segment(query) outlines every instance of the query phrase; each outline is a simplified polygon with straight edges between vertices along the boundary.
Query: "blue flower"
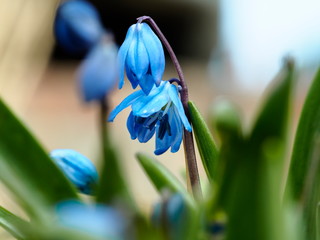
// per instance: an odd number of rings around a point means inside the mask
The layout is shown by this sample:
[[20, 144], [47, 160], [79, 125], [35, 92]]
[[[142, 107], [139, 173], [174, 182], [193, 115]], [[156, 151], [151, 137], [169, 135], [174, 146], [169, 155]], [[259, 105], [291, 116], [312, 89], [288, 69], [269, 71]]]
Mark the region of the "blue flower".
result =
[[78, 201], [71, 200], [59, 203], [56, 207], [56, 211], [58, 218], [59, 224], [65, 227], [80, 231], [102, 239], [112, 239], [116, 240], [125, 239], [125, 234], [127, 226], [127, 222], [123, 216], [114, 208], [99, 204], [93, 205], [87, 205]]
[[125, 40], [119, 49], [120, 77], [119, 88], [122, 88], [124, 81], [124, 70], [126, 73], [127, 77], [130, 81], [133, 88], [136, 88], [138, 84], [147, 95], [150, 92], [154, 85], [159, 86], [165, 67], [165, 60], [164, 53], [161, 42], [149, 26], [147, 23], [138, 23], [131, 26], [128, 31]]
[[51, 151], [50, 156], [61, 170], [62, 170], [65, 175], [77, 188], [81, 192], [87, 194], [93, 194], [93, 187], [97, 184], [98, 176], [97, 170], [90, 160], [81, 154], [73, 150], [69, 149], [58, 149]]
[[179, 96], [177, 87], [167, 81], [162, 81], [159, 87], [154, 86], [148, 96], [141, 90], [136, 91], [127, 97], [111, 112], [108, 120], [112, 122], [119, 112], [131, 105], [132, 110], [127, 121], [127, 127], [130, 133], [132, 139], [138, 138], [139, 142], [146, 142], [150, 140], [155, 133], [156, 135], [156, 147], [155, 154], [159, 155], [167, 151], [171, 146], [171, 152], [176, 152], [179, 150], [183, 135], [183, 126], [186, 130], [191, 131], [191, 126], [186, 116]]
[[97, 11], [94, 6], [90, 3], [86, 1], [82, 0], [70, 0], [62, 3], [57, 10], [56, 19], [55, 17], [54, 28], [55, 36], [59, 44], [67, 51], [71, 53], [84, 53], [86, 52], [99, 41], [104, 32], [104, 30], [100, 22], [100, 17]]
[[81, 92], [85, 101], [98, 101], [103, 100], [108, 93], [113, 89], [115, 85], [118, 80], [118, 70], [117, 53], [118, 49], [114, 43], [110, 41], [101, 41], [98, 45], [91, 50], [89, 54], [80, 67], [78, 78], [79, 78]]

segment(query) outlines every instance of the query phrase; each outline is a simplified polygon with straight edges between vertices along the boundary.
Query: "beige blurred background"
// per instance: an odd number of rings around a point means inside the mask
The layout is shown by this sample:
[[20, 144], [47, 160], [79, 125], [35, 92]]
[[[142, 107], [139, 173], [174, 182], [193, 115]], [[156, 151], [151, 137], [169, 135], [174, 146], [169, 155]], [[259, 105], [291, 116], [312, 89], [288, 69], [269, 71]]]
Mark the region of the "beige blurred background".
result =
[[[48, 151], [58, 148], [69, 148], [77, 150], [91, 159], [98, 165], [97, 160], [100, 154], [98, 123], [99, 108], [94, 104], [84, 104], [78, 90], [76, 74], [81, 59], [65, 60], [61, 61], [56, 59], [53, 54], [54, 40], [52, 30], [53, 19], [58, 0], [0, 0], [0, 97], [7, 103], [29, 128]], [[167, 12], [172, 17], [175, 9], [179, 9], [180, 5], [190, 12], [194, 11], [205, 16], [199, 22], [198, 28], [194, 26], [190, 30], [190, 38], [183, 38], [184, 47], [179, 48], [180, 53], [185, 49], [192, 48], [188, 55], [181, 54], [181, 62], [190, 90], [190, 99], [194, 101], [207, 120], [212, 103], [219, 97], [224, 96], [234, 101], [242, 111], [246, 127], [253, 121], [259, 102], [262, 98], [262, 89], [258, 87], [253, 89], [241, 89], [234, 81], [235, 72], [230, 61], [227, 57], [222, 57], [217, 64], [216, 58], [210, 59], [211, 53], [219, 52], [217, 21], [217, 2], [211, 1], [187, 1], [183, 3], [179, 1], [174, 1], [174, 8]], [[114, 143], [119, 149], [119, 153], [126, 177], [138, 204], [148, 211], [155, 200], [159, 197], [139, 166], [135, 158], [135, 152], [144, 152], [152, 155], [154, 148], [154, 139], [145, 144], [131, 140], [126, 128], [126, 119], [130, 110], [121, 112], [113, 123], [108, 123]], [[177, 154], [165, 153], [157, 158], [172, 171], [183, 182], [184, 158], [182, 148]], [[295, 96], [295, 100], [292, 129], [295, 129], [297, 116], [301, 108], [301, 103], [311, 78], [314, 71], [304, 71], [300, 76], [299, 90]], [[0, 204], [18, 214], [23, 214], [15, 204], [7, 190], [0, 184]], [[114, 107], [132, 91], [127, 81], [123, 90], [115, 90], [110, 97], [111, 106]], [[177, 76], [169, 60], [166, 67], [165, 79]], [[159, 8], [146, 4], [143, 8], [156, 13]], [[163, 6], [159, 9], [167, 9], [170, 5], [168, 1], [163, 1], [166, 5], [161, 5], [158, 1], [156, 6]], [[198, 157], [199, 166], [202, 178], [205, 179], [204, 173]], [[6, 235], [0, 230], [0, 239], [4, 239]], [[162, 10], [160, 16], [165, 16], [166, 11]], [[202, 54], [195, 54], [197, 47]], [[202, 39], [207, 44], [201, 45]], [[126, 0], [122, 2], [131, 6]]]

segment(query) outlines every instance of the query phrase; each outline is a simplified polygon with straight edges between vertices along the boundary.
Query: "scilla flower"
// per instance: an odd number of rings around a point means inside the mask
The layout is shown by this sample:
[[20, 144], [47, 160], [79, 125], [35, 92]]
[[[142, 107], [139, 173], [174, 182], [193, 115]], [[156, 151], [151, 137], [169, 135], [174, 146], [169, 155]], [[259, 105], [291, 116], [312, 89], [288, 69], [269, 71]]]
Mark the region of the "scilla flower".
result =
[[69, 149], [58, 149], [51, 151], [50, 156], [61, 170], [62, 170], [66, 177], [77, 187], [80, 192], [87, 194], [93, 194], [93, 187], [97, 184], [98, 176], [97, 170], [90, 160], [81, 154], [73, 150]]
[[62, 3], [57, 10], [57, 12], [54, 24], [54, 28], [55, 36], [59, 44], [67, 51], [73, 53], [84, 53], [97, 43], [98, 43], [104, 31], [102, 26], [100, 22], [100, 17], [97, 11], [94, 6], [90, 3], [84, 0], [70, 0]]
[[89, 54], [80, 67], [78, 76], [82, 95], [85, 101], [98, 101], [103, 100], [108, 93], [113, 89], [115, 85], [118, 80], [118, 74], [117, 53], [118, 49], [112, 41], [107, 40], [101, 42], [91, 50]]
[[155, 133], [156, 135], [156, 147], [155, 154], [158, 155], [164, 153], [171, 147], [171, 152], [178, 152], [183, 136], [183, 128], [191, 132], [191, 127], [185, 114], [181, 101], [179, 97], [178, 90], [176, 86], [167, 81], [162, 81], [159, 87], [154, 86], [148, 96], [141, 90], [136, 91], [123, 100], [110, 114], [109, 121], [113, 121], [119, 112], [131, 105], [132, 110], [127, 121], [127, 127], [130, 133], [132, 139], [138, 138], [139, 141], [144, 143], [150, 140]]
[[165, 67], [165, 60], [164, 53], [161, 42], [149, 26], [147, 23], [138, 23], [131, 26], [128, 31], [124, 42], [120, 48], [119, 52], [120, 76], [119, 88], [122, 88], [124, 81], [124, 70], [126, 73], [127, 77], [131, 83], [133, 88], [135, 88], [139, 85], [143, 91], [147, 94], [150, 92], [154, 85], [159, 86]]

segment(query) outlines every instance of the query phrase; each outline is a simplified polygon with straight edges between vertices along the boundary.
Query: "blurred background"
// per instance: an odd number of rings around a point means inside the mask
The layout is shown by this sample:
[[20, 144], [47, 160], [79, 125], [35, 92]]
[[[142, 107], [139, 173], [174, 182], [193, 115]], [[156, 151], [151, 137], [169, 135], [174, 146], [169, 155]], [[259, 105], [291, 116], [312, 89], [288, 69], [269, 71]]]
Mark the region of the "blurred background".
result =
[[[135, 23], [137, 17], [144, 15], [152, 16], [168, 39], [180, 59], [189, 87], [190, 97], [197, 105], [205, 117], [209, 119], [211, 104], [219, 97], [224, 96], [236, 102], [242, 110], [245, 124], [252, 122], [264, 89], [280, 68], [284, 57], [289, 55], [295, 58], [299, 70], [293, 117], [298, 115], [307, 89], [320, 61], [320, 33], [317, 19], [320, 11], [320, 2], [315, 0], [244, 0], [240, 1], [234, 0], [160, 0], [154, 1], [138, 0], [134, 1], [124, 0], [113, 1], [101, 0], [91, 0], [100, 13], [105, 28], [113, 32], [117, 43], [121, 44], [130, 25]], [[98, 106], [94, 104], [85, 104], [81, 99], [76, 77], [78, 67], [84, 55], [71, 56], [55, 43], [53, 35], [53, 21], [59, 0], [0, 0], [0, 96], [27, 125], [44, 145], [48, 152], [56, 148], [72, 148], [89, 157], [96, 163], [100, 153], [98, 125]], [[120, 115], [109, 127], [115, 144], [122, 150], [120, 154], [125, 173], [138, 203], [150, 208], [152, 202], [158, 197], [135, 160], [134, 153], [141, 151], [152, 154], [154, 149], [154, 140], [144, 145], [131, 140], [125, 124], [129, 109]], [[176, 154], [167, 153], [157, 158], [182, 180], [184, 163], [183, 150]], [[115, 106], [132, 91], [127, 82], [122, 91], [116, 90], [110, 95], [111, 107]], [[0, 204], [10, 208], [15, 207], [8, 192], [3, 189], [0, 196]], [[164, 79], [177, 77], [168, 58]], [[292, 130], [295, 130], [296, 117], [294, 117]]]

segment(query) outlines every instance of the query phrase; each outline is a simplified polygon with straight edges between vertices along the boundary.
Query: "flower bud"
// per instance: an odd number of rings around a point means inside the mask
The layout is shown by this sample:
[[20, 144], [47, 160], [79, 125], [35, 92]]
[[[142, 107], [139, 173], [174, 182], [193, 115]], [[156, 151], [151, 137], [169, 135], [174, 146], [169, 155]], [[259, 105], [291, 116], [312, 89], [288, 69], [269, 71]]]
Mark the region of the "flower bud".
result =
[[124, 81], [124, 70], [126, 73], [127, 77], [131, 83], [133, 88], [136, 88], [138, 84], [145, 93], [145, 94], [149, 94], [154, 85], [159, 86], [165, 69], [165, 59], [162, 45], [158, 37], [152, 30], [147, 23], [138, 23], [131, 26], [128, 31], [125, 40], [119, 50], [120, 77], [119, 88], [122, 88]]
[[107, 39], [106, 41], [102, 41], [90, 51], [90, 52], [79, 68], [78, 78], [83, 99], [87, 102], [92, 101], [99, 101], [103, 100], [108, 93], [113, 89], [118, 80], [118, 70], [117, 53], [118, 49], [115, 44], [111, 41]]
[[76, 187], [79, 191], [85, 194], [93, 194], [93, 189], [97, 183], [98, 178], [98, 174], [96, 169], [90, 160], [81, 154], [73, 150], [67, 149], [58, 149], [51, 151], [50, 156], [65, 175]]
[[70, 0], [64, 2], [58, 7], [56, 17], [55, 16], [54, 28], [55, 36], [58, 43], [67, 51], [71, 53], [77, 54], [81, 54], [86, 52], [93, 46], [98, 43], [104, 31], [102, 26], [100, 22], [100, 17], [97, 11], [94, 6], [90, 3], [84, 0]]

